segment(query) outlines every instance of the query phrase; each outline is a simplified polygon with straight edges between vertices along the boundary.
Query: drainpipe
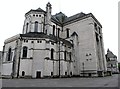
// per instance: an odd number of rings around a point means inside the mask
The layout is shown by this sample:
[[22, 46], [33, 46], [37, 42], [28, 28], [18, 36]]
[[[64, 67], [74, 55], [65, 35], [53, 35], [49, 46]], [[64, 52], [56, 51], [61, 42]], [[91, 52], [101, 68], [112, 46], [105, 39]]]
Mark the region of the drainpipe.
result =
[[19, 49], [19, 55], [18, 64], [17, 77], [18, 79], [19, 76], [20, 64], [21, 53], [22, 43], [22, 39], [21, 38], [19, 39], [20, 43], [18, 51]]
[[59, 54], [59, 79], [61, 77], [60, 70], [60, 39], [58, 39], [59, 41], [59, 52], [58, 50]]

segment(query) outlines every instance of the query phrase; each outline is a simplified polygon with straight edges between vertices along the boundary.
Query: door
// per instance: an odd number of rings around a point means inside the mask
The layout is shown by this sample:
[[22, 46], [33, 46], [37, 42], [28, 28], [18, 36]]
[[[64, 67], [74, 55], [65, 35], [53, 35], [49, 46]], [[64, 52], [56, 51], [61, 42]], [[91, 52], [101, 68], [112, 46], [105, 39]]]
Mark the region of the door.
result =
[[37, 71], [36, 74], [36, 78], [41, 78], [41, 71]]

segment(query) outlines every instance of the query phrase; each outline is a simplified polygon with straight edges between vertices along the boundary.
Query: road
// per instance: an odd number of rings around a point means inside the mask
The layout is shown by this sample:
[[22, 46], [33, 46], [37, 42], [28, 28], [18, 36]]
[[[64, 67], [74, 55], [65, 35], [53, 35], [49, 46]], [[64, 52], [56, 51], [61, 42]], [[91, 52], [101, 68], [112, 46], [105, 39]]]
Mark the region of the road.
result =
[[2, 79], [2, 87], [118, 87], [118, 74], [114, 74], [116, 75], [104, 77], [92, 78], [62, 78], [58, 79], [60, 78], [54, 79]]

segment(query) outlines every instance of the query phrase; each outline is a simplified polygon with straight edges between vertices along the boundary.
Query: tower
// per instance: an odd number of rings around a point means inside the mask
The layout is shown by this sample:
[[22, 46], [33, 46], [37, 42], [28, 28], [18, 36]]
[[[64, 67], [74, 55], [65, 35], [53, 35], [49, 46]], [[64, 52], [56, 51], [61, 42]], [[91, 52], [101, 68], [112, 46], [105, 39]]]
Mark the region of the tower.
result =
[[45, 20], [44, 21], [45, 17], [45, 14], [46, 12], [40, 8], [39, 8], [35, 10], [32, 9], [28, 12], [25, 14], [25, 19], [23, 29], [23, 34], [25, 34], [31, 32], [44, 32], [44, 28]]
[[52, 30], [51, 25], [51, 14], [52, 8], [50, 3], [48, 2], [46, 5], [46, 24], [45, 33], [49, 35], [50, 34], [52, 33], [51, 28]]

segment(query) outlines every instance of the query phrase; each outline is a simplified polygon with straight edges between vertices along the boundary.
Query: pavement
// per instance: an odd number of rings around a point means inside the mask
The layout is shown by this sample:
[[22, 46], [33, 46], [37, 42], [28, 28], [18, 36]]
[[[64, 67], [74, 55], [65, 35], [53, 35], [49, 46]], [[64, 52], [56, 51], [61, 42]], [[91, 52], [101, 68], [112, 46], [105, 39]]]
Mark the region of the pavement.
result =
[[120, 73], [119, 75], [117, 74], [113, 74], [115, 75], [105, 77], [89, 78], [77, 78], [79, 77], [75, 78], [63, 78], [47, 79], [2, 79], [2, 87], [118, 87], [118, 83], [120, 84], [118, 81], [118, 78], [120, 81]]

